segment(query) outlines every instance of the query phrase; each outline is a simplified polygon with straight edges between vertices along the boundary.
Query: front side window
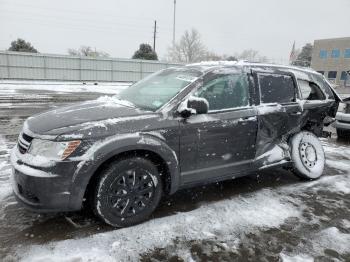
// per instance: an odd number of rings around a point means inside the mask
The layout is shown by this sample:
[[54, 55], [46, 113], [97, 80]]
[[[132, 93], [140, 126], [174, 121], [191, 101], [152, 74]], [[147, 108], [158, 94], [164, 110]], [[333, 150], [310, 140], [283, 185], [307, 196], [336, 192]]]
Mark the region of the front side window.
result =
[[261, 94], [261, 103], [289, 103], [295, 101], [295, 85], [292, 77], [288, 75], [272, 74], [268, 74], [262, 73], [258, 75]]
[[222, 75], [218, 75], [205, 81], [202, 88], [201, 88], [193, 95], [199, 97], [204, 98], [209, 102], [209, 111], [228, 109], [240, 107], [248, 106], [249, 102], [249, 96], [248, 92], [249, 86], [246, 74], [238, 74]]
[[156, 73], [140, 81], [128, 88], [122, 91], [117, 97], [118, 98], [130, 102], [136, 106], [142, 109], [148, 110], [155, 111], [171, 100], [173, 98], [184, 88], [195, 81], [199, 77], [203, 74], [198, 71], [190, 69], [184, 68], [171, 68]]

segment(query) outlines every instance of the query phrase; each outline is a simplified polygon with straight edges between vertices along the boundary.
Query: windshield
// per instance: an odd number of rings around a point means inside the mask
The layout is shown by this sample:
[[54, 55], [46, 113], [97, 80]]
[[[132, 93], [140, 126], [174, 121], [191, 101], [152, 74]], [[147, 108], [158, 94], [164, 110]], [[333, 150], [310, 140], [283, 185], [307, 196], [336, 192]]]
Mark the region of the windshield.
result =
[[139, 108], [148, 110], [155, 111], [160, 108], [174, 97], [185, 87], [196, 80], [196, 79], [202, 75], [200, 71], [184, 68], [171, 68], [156, 73], [149, 76], [126, 89], [121, 92], [118, 96], [119, 99], [125, 100], [130, 102]]

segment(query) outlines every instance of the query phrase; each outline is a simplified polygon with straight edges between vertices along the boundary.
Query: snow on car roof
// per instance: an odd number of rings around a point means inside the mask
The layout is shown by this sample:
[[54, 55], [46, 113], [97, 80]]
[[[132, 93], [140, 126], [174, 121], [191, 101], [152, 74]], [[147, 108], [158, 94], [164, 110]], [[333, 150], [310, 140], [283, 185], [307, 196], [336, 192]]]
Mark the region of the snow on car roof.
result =
[[311, 68], [301, 67], [289, 65], [273, 64], [268, 63], [250, 62], [246, 60], [241, 60], [237, 61], [204, 61], [196, 63], [194, 63], [186, 65], [186, 67], [195, 67], [200, 68], [203, 70], [208, 70], [213, 68], [233, 66], [243, 66], [262, 67], [270, 67], [288, 69], [303, 71], [309, 73], [317, 74], [321, 75], [321, 74]]

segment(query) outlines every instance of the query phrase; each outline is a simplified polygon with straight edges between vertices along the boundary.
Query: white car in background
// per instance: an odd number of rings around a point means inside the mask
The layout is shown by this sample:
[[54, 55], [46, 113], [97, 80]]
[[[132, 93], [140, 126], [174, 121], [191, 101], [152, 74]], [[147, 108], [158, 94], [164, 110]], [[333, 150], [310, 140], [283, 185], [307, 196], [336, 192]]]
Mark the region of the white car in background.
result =
[[347, 99], [343, 99], [343, 105], [340, 106], [338, 112], [336, 116], [336, 120], [333, 126], [336, 128], [338, 138], [342, 139], [343, 138], [350, 138], [350, 98], [345, 98]]

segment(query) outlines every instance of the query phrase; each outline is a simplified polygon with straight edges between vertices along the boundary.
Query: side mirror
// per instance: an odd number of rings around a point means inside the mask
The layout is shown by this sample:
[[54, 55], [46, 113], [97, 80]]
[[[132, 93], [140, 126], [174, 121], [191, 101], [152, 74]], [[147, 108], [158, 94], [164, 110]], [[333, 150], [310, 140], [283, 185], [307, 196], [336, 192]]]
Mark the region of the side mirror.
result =
[[204, 114], [208, 113], [209, 109], [209, 105], [208, 101], [204, 98], [200, 98], [191, 96], [188, 100], [186, 100], [182, 103], [180, 105], [178, 109], [178, 111], [182, 117], [187, 118], [191, 115], [194, 114]]

